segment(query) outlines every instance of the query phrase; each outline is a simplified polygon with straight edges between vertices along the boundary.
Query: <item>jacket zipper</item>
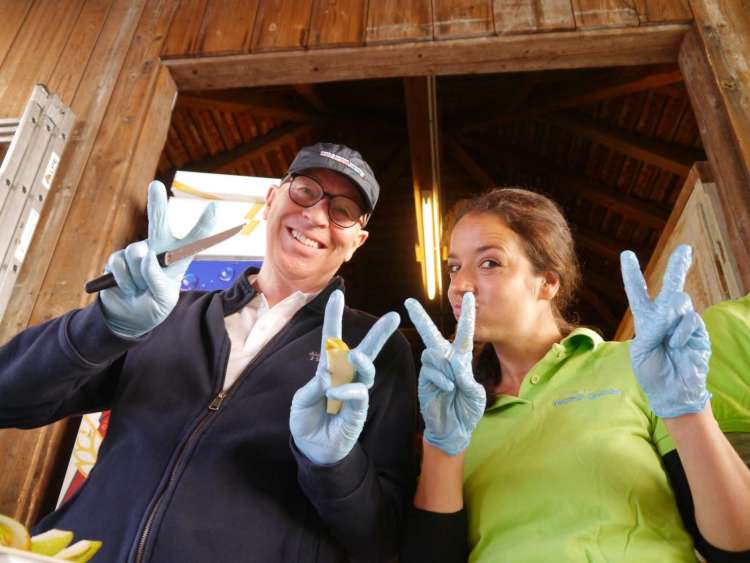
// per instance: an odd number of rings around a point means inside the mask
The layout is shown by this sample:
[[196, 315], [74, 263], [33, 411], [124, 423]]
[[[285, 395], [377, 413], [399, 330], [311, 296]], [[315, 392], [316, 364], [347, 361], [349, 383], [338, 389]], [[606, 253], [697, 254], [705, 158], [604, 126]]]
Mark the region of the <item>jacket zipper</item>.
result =
[[[294, 319], [304, 307], [292, 317], [282, 330], [278, 333], [262, 348], [251, 362], [245, 368], [242, 375], [226, 390], [220, 391], [211, 402], [208, 407], [209, 412], [204, 414], [198, 424], [185, 441], [178, 455], [166, 485], [159, 494], [149, 514], [138, 542], [135, 558], [135, 563], [142, 563], [146, 545], [150, 532], [164, 496], [176, 479], [177, 471], [180, 467], [182, 459], [192, 441], [202, 430], [212, 415], [219, 410], [223, 402], [237, 386], [245, 378], [264, 351], [274, 344], [283, 335], [288, 331]], [[223, 371], [225, 376], [229, 356], [227, 352], [227, 358], [225, 362]], [[224, 376], [221, 380], [223, 387]]]
[[185, 441], [170, 474], [170, 476], [166, 485], [159, 494], [157, 499], [149, 515], [138, 543], [135, 559], [136, 563], [141, 563], [145, 551], [145, 547], [155, 519], [165, 494], [175, 482], [178, 470], [181, 466], [182, 458], [195, 437], [200, 433], [210, 418], [220, 407], [227, 393], [222, 390], [212, 401], [208, 407], [209, 412], [205, 413], [198, 424]]

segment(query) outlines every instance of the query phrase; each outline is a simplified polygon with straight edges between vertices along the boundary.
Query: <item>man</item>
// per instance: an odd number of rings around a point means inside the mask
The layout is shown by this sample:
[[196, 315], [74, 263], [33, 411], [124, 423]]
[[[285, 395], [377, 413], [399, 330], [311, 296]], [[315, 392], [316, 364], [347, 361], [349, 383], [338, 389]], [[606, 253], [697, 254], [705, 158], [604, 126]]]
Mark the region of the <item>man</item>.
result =
[[[20, 333], [0, 350], [0, 424], [32, 428], [81, 412], [112, 409], [110, 425], [95, 467], [77, 496], [41, 521], [35, 532], [55, 528], [74, 530], [76, 537], [104, 540], [96, 561], [174, 562], [205, 561], [384, 561], [396, 552], [400, 526], [412, 496], [415, 471], [414, 435], [416, 414], [414, 369], [407, 341], [397, 333], [398, 315], [390, 313], [379, 320], [344, 306], [337, 270], [368, 238], [364, 227], [377, 202], [379, 187], [371, 170], [358, 153], [344, 146], [323, 143], [301, 149], [280, 186], [269, 189], [266, 209], [268, 250], [260, 271], [250, 269], [226, 292], [178, 294], [187, 262], [160, 268], [154, 255], [206, 235], [211, 229], [214, 211], [210, 206], [185, 240], [177, 241], [168, 230], [164, 186], [154, 182], [149, 188], [149, 237], [111, 255], [108, 266], [119, 286], [102, 291], [96, 303]], [[341, 337], [353, 349], [347, 357], [356, 370], [354, 382], [332, 389], [324, 345], [328, 337]], [[339, 414], [326, 414], [327, 398], [343, 401]]]

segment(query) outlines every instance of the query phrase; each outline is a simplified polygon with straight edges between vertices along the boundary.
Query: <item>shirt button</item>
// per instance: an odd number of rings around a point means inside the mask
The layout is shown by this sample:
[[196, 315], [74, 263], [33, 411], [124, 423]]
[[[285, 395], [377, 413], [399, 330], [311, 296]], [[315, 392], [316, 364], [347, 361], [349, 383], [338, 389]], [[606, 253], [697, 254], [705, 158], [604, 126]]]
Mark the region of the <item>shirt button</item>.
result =
[[536, 384], [539, 382], [540, 378], [538, 375], [533, 375], [531, 378], [531, 382], [532, 384]]

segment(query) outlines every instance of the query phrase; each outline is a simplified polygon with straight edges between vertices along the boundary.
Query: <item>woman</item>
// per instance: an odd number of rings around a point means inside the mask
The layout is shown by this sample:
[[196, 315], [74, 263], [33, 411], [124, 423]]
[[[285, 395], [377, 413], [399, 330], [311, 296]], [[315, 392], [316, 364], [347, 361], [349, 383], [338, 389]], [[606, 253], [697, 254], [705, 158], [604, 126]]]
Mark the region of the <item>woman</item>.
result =
[[[592, 561], [695, 561], [693, 544], [711, 561], [747, 561], [750, 547], [750, 473], [723, 436], [712, 416], [705, 379], [710, 351], [706, 331], [682, 288], [690, 262], [690, 248], [682, 247], [671, 257], [661, 294], [651, 302], [633, 253], [623, 253], [623, 277], [636, 324], [636, 337], [632, 343], [604, 342], [594, 331], [573, 327], [563, 316], [579, 277], [570, 230], [555, 204], [543, 196], [521, 189], [496, 189], [464, 205], [456, 215], [448, 260], [450, 278], [449, 299], [459, 323], [453, 344], [444, 340], [416, 300], [406, 300], [409, 314], [426, 345], [419, 382], [420, 407], [425, 421], [423, 465], [402, 561]], [[472, 372], [472, 340], [485, 343]], [[694, 503], [696, 527], [689, 513]]]

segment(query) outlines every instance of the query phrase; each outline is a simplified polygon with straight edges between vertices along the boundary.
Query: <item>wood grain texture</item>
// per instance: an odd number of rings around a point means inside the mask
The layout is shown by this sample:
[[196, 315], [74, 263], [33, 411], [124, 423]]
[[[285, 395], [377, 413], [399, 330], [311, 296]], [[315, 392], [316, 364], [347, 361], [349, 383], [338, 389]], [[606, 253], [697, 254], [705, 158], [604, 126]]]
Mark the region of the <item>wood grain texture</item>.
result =
[[639, 25], [638, 11], [633, 0], [572, 0], [576, 24], [579, 29], [588, 29], [606, 27], [635, 26]]
[[181, 0], [179, 9], [175, 15], [162, 48], [161, 57], [166, 58], [191, 55], [197, 52], [200, 35], [209, 0]]
[[498, 34], [527, 33], [541, 31], [546, 31], [575, 28], [576, 24], [572, 9], [571, 0], [541, 0], [537, 1], [523, 0], [493, 0], [495, 29]]
[[128, 171], [127, 177], [123, 185], [125, 189], [118, 203], [118, 210], [115, 214], [113, 227], [110, 231], [113, 235], [106, 246], [114, 249], [125, 240], [134, 240], [147, 236], [147, 225], [145, 219], [147, 192], [146, 187], [155, 177], [159, 159], [165, 143], [169, 129], [173, 103], [177, 95], [176, 86], [167, 69], [162, 66], [158, 71], [156, 82], [132, 159], [132, 164]]
[[674, 23], [679, 22], [687, 22], [692, 21], [693, 17], [689, 4], [689, 0], [635, 0], [635, 4], [638, 14], [641, 23], [663, 23], [670, 22]]
[[435, 38], [440, 39], [481, 36], [492, 34], [494, 30], [493, 21], [493, 16], [491, 0], [434, 0], [434, 23]]
[[719, 187], [719, 197], [727, 220], [727, 226], [734, 256], [746, 291], [750, 290], [750, 253], [747, 243], [750, 238], [750, 174], [748, 170], [749, 154], [744, 152], [738, 139], [742, 132], [734, 123], [727, 107], [727, 102], [722, 92], [721, 73], [716, 68], [699, 33], [694, 30], [687, 35], [680, 51], [679, 62], [683, 74], [687, 77], [686, 84], [706, 152], [716, 181]]
[[750, 0], [690, 0], [695, 17], [695, 28], [699, 33], [719, 89], [724, 106], [747, 173], [750, 175]]
[[[11, 117], [20, 115], [35, 83], [47, 83], [52, 72], [59, 59], [84, 2], [80, 0], [71, 0], [66, 3], [50, 0], [37, 0], [27, 15], [18, 33], [13, 45], [0, 66], [0, 112]], [[40, 41], [43, 42], [44, 48], [40, 48]]]
[[416, 41], [424, 41], [433, 39], [432, 16], [432, 4], [430, 0], [377, 0], [369, 3], [366, 36], [366, 43], [371, 44], [391, 42]]
[[368, 0], [315, 0], [312, 11], [307, 46], [311, 48], [348, 46], [362, 45], [364, 41], [364, 34], [367, 12]]
[[236, 54], [248, 52], [250, 42], [258, 8], [259, 0], [208, 0], [194, 54], [201, 55]]
[[300, 49], [306, 46], [312, 10], [313, 0], [264, 0], [259, 6], [252, 38], [252, 48], [254, 52]]
[[83, 76], [71, 106], [78, 118], [72, 132], [34, 236], [26, 259], [19, 273], [12, 296], [0, 325], [0, 342], [4, 342], [28, 325], [65, 221], [83, 173], [92, 151], [105, 113], [146, 0], [116, 0], [108, 16]]
[[0, 13], [3, 17], [3, 22], [0, 28], [0, 68], [5, 58], [16, 38], [33, 3], [33, 0], [0, 0]]
[[57, 94], [67, 106], [71, 104], [98, 40], [102, 31], [104, 23], [114, 3], [113, 0], [87, 0], [80, 15], [75, 23], [68, 40], [49, 80], [48, 85], [50, 92]]
[[532, 70], [636, 65], [675, 62], [681, 41], [690, 26], [681, 24], [637, 28], [607, 29], [584, 32], [553, 32], [535, 35], [520, 35], [426, 42], [416, 48], [410, 44], [380, 45], [361, 48], [347, 48], [259, 54], [239, 57], [219, 57], [208, 59], [177, 59], [166, 61], [180, 90], [204, 90], [278, 84], [312, 83], [329, 81], [392, 77], [525, 71]]
[[[42, 289], [31, 317], [31, 322], [37, 322], [60, 314], [73, 307], [87, 304], [92, 299], [82, 291], [83, 282], [100, 273], [109, 253], [129, 242], [129, 232], [115, 232], [112, 227], [118, 214], [123, 212], [120, 204], [131, 190], [137, 192], [145, 190], [146, 186], [131, 186], [126, 183], [131, 167], [140, 165], [133, 160], [142, 126], [150, 109], [150, 101], [159, 72], [158, 55], [177, 4], [170, 0], [148, 1], [131, 42], [93, 149], [87, 162], [67, 218], [64, 231], [59, 240]], [[79, 252], [81, 240], [90, 241], [86, 253]]]

